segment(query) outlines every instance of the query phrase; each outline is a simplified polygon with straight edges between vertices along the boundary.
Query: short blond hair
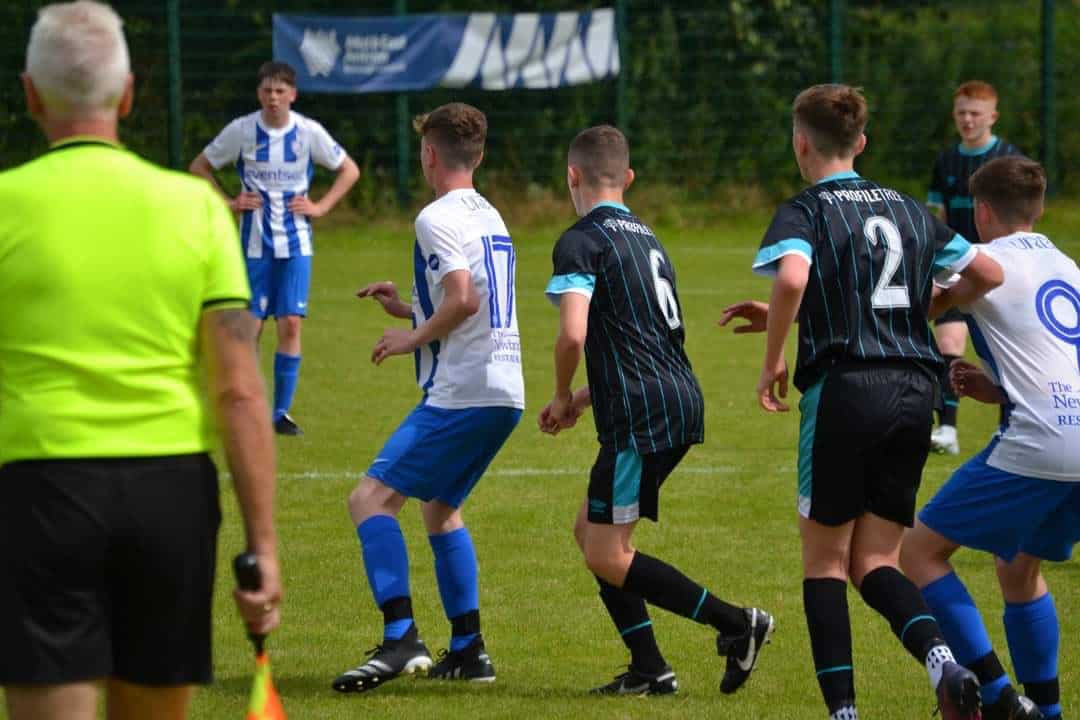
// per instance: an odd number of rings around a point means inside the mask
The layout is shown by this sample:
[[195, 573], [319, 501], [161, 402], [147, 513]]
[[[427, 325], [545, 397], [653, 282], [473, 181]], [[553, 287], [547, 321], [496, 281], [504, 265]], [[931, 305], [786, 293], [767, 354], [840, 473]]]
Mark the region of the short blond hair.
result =
[[37, 19], [31, 31], [26, 53], [26, 71], [45, 106], [55, 113], [91, 113], [115, 109], [122, 98], [130, 72], [130, 58], [122, 27], [122, 20], [110, 6], [90, 0], [77, 0], [73, 2], [46, 5], [39, 10]]

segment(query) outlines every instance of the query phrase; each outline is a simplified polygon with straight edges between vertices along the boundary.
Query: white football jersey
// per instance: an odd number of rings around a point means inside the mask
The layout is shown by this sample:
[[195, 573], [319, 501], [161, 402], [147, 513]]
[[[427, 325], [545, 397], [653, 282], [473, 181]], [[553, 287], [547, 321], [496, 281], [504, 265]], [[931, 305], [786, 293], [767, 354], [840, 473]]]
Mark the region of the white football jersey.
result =
[[1020, 475], [1062, 481], [1080, 481], [1080, 279], [1080, 271], [1074, 261], [1059, 251], [1047, 237], [1032, 233], [1014, 233], [978, 247], [1003, 267], [1005, 278], [1003, 284], [962, 310], [970, 315], [969, 324], [973, 344], [987, 372], [1008, 397], [1008, 419], [999, 434], [1000, 440], [987, 461], [990, 466]]
[[213, 167], [219, 169], [229, 164], [235, 164], [244, 190], [259, 193], [262, 198], [262, 209], [244, 211], [241, 220], [241, 238], [247, 258], [261, 258], [266, 251], [278, 259], [313, 254], [311, 226], [307, 216], [294, 214], [287, 206], [294, 196], [307, 194], [316, 163], [331, 170], [337, 170], [345, 160], [346, 153], [319, 123], [296, 112], [291, 112], [289, 121], [283, 128], [266, 128], [262, 123], [260, 110], [233, 120], [202, 152]]
[[414, 279], [412, 305], [414, 326], [422, 324], [434, 314], [444, 298], [442, 279], [448, 272], [467, 269], [480, 300], [480, 309], [450, 333], [416, 351], [417, 382], [425, 394], [425, 402], [435, 407], [455, 409], [489, 406], [524, 408], [524, 389], [515, 295], [515, 254], [509, 233], [498, 211], [473, 189], [458, 189], [450, 192], [425, 207], [415, 221]]

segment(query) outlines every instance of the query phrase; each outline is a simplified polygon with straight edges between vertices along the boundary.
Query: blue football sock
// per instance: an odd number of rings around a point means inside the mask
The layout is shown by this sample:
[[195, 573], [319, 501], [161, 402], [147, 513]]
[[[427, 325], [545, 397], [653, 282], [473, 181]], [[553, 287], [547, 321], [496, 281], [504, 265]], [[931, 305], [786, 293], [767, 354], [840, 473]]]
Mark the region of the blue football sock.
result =
[[[398, 520], [388, 515], [376, 515], [367, 519], [357, 527], [366, 573], [376, 604], [382, 609], [390, 601], [406, 600], [410, 597], [407, 550]], [[398, 612], [391, 614], [384, 613], [384, 640], [401, 639], [412, 624], [411, 603], [394, 602], [393, 606]], [[406, 613], [405, 617], [393, 616]]]
[[[450, 651], [455, 652], [465, 648], [479, 633], [478, 607], [479, 603], [478, 578], [478, 566], [474, 547], [468, 529], [463, 527], [447, 533], [428, 536], [434, 555], [435, 570], [441, 598], [447, 617], [455, 627], [450, 643]], [[467, 618], [468, 622], [454, 622], [456, 618]], [[459, 628], [468, 628], [459, 633]]]
[[274, 398], [273, 417], [275, 421], [288, 413], [292, 403], [298, 381], [299, 368], [302, 356], [296, 355], [289, 355], [278, 352], [274, 357]]
[[[960, 664], [970, 667], [993, 651], [986, 627], [972, 597], [954, 571], [923, 588], [922, 593], [956, 659]], [[980, 694], [983, 704], [991, 704], [997, 701], [1005, 687], [1010, 684], [1008, 676], [1003, 671], [996, 678], [980, 677]], [[994, 669], [986, 672], [996, 672], [1000, 667], [994, 655]]]
[[946, 641], [959, 664], [967, 665], [983, 657], [992, 651], [992, 645], [987, 631], [975, 602], [954, 571], [922, 588], [922, 595], [937, 621]]
[[[1052, 595], [1048, 593], [1033, 601], [1022, 604], [1005, 604], [1004, 623], [1011, 657], [1018, 681], [1025, 684], [1055, 681], [1058, 677], [1058, 653], [1060, 638], [1059, 625], [1055, 606]], [[1045, 717], [1052, 717], [1061, 713], [1060, 703], [1038, 706]]]

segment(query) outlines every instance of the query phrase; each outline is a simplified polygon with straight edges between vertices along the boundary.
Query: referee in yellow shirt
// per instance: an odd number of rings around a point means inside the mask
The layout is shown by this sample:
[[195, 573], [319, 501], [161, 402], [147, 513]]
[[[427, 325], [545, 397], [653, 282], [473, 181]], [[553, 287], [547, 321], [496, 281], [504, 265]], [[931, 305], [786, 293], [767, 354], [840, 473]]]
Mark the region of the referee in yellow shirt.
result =
[[[11, 720], [94, 719], [100, 686], [108, 695], [109, 718], [185, 718], [194, 685], [211, 681], [211, 604], [220, 513], [216, 470], [207, 453], [214, 444], [216, 415], [251, 551], [258, 556], [263, 578], [262, 591], [235, 595], [250, 630], [263, 633], [278, 625], [281, 590], [272, 513], [275, 467], [270, 416], [255, 358], [255, 320], [247, 310], [249, 291], [235, 225], [223, 201], [200, 179], [156, 167], [119, 146], [116, 123], [132, 109], [133, 80], [120, 18], [106, 5], [84, 0], [43, 7], [31, 32], [23, 78], [28, 107], [52, 144], [45, 155], [0, 176], [0, 295], [10, 306], [0, 317], [0, 678]], [[209, 401], [202, 390], [202, 365], [209, 370]]]

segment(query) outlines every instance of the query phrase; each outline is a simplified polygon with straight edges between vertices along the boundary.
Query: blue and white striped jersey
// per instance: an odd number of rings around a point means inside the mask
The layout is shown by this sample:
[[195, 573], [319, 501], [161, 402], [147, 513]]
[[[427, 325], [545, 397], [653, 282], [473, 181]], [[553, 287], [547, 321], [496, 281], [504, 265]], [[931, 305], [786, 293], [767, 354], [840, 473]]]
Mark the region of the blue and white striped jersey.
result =
[[446, 297], [441, 281], [449, 273], [460, 269], [468, 272], [480, 301], [480, 309], [443, 337], [415, 350], [417, 382], [424, 394], [424, 403], [438, 408], [457, 409], [480, 407], [501, 407], [524, 408], [524, 389], [515, 287], [516, 256], [510, 235], [498, 211], [472, 188], [450, 191], [424, 208], [415, 220], [414, 271], [412, 310], [414, 326], [428, 322]]
[[312, 228], [307, 216], [295, 214], [287, 208], [292, 198], [308, 193], [315, 163], [334, 171], [338, 169], [346, 158], [346, 153], [319, 123], [294, 111], [284, 128], [265, 128], [260, 120], [261, 112], [257, 111], [233, 120], [202, 152], [215, 170], [234, 163], [244, 190], [262, 195], [262, 209], [244, 211], [241, 221], [241, 239], [247, 258], [261, 258], [264, 252], [279, 258], [313, 255]]

